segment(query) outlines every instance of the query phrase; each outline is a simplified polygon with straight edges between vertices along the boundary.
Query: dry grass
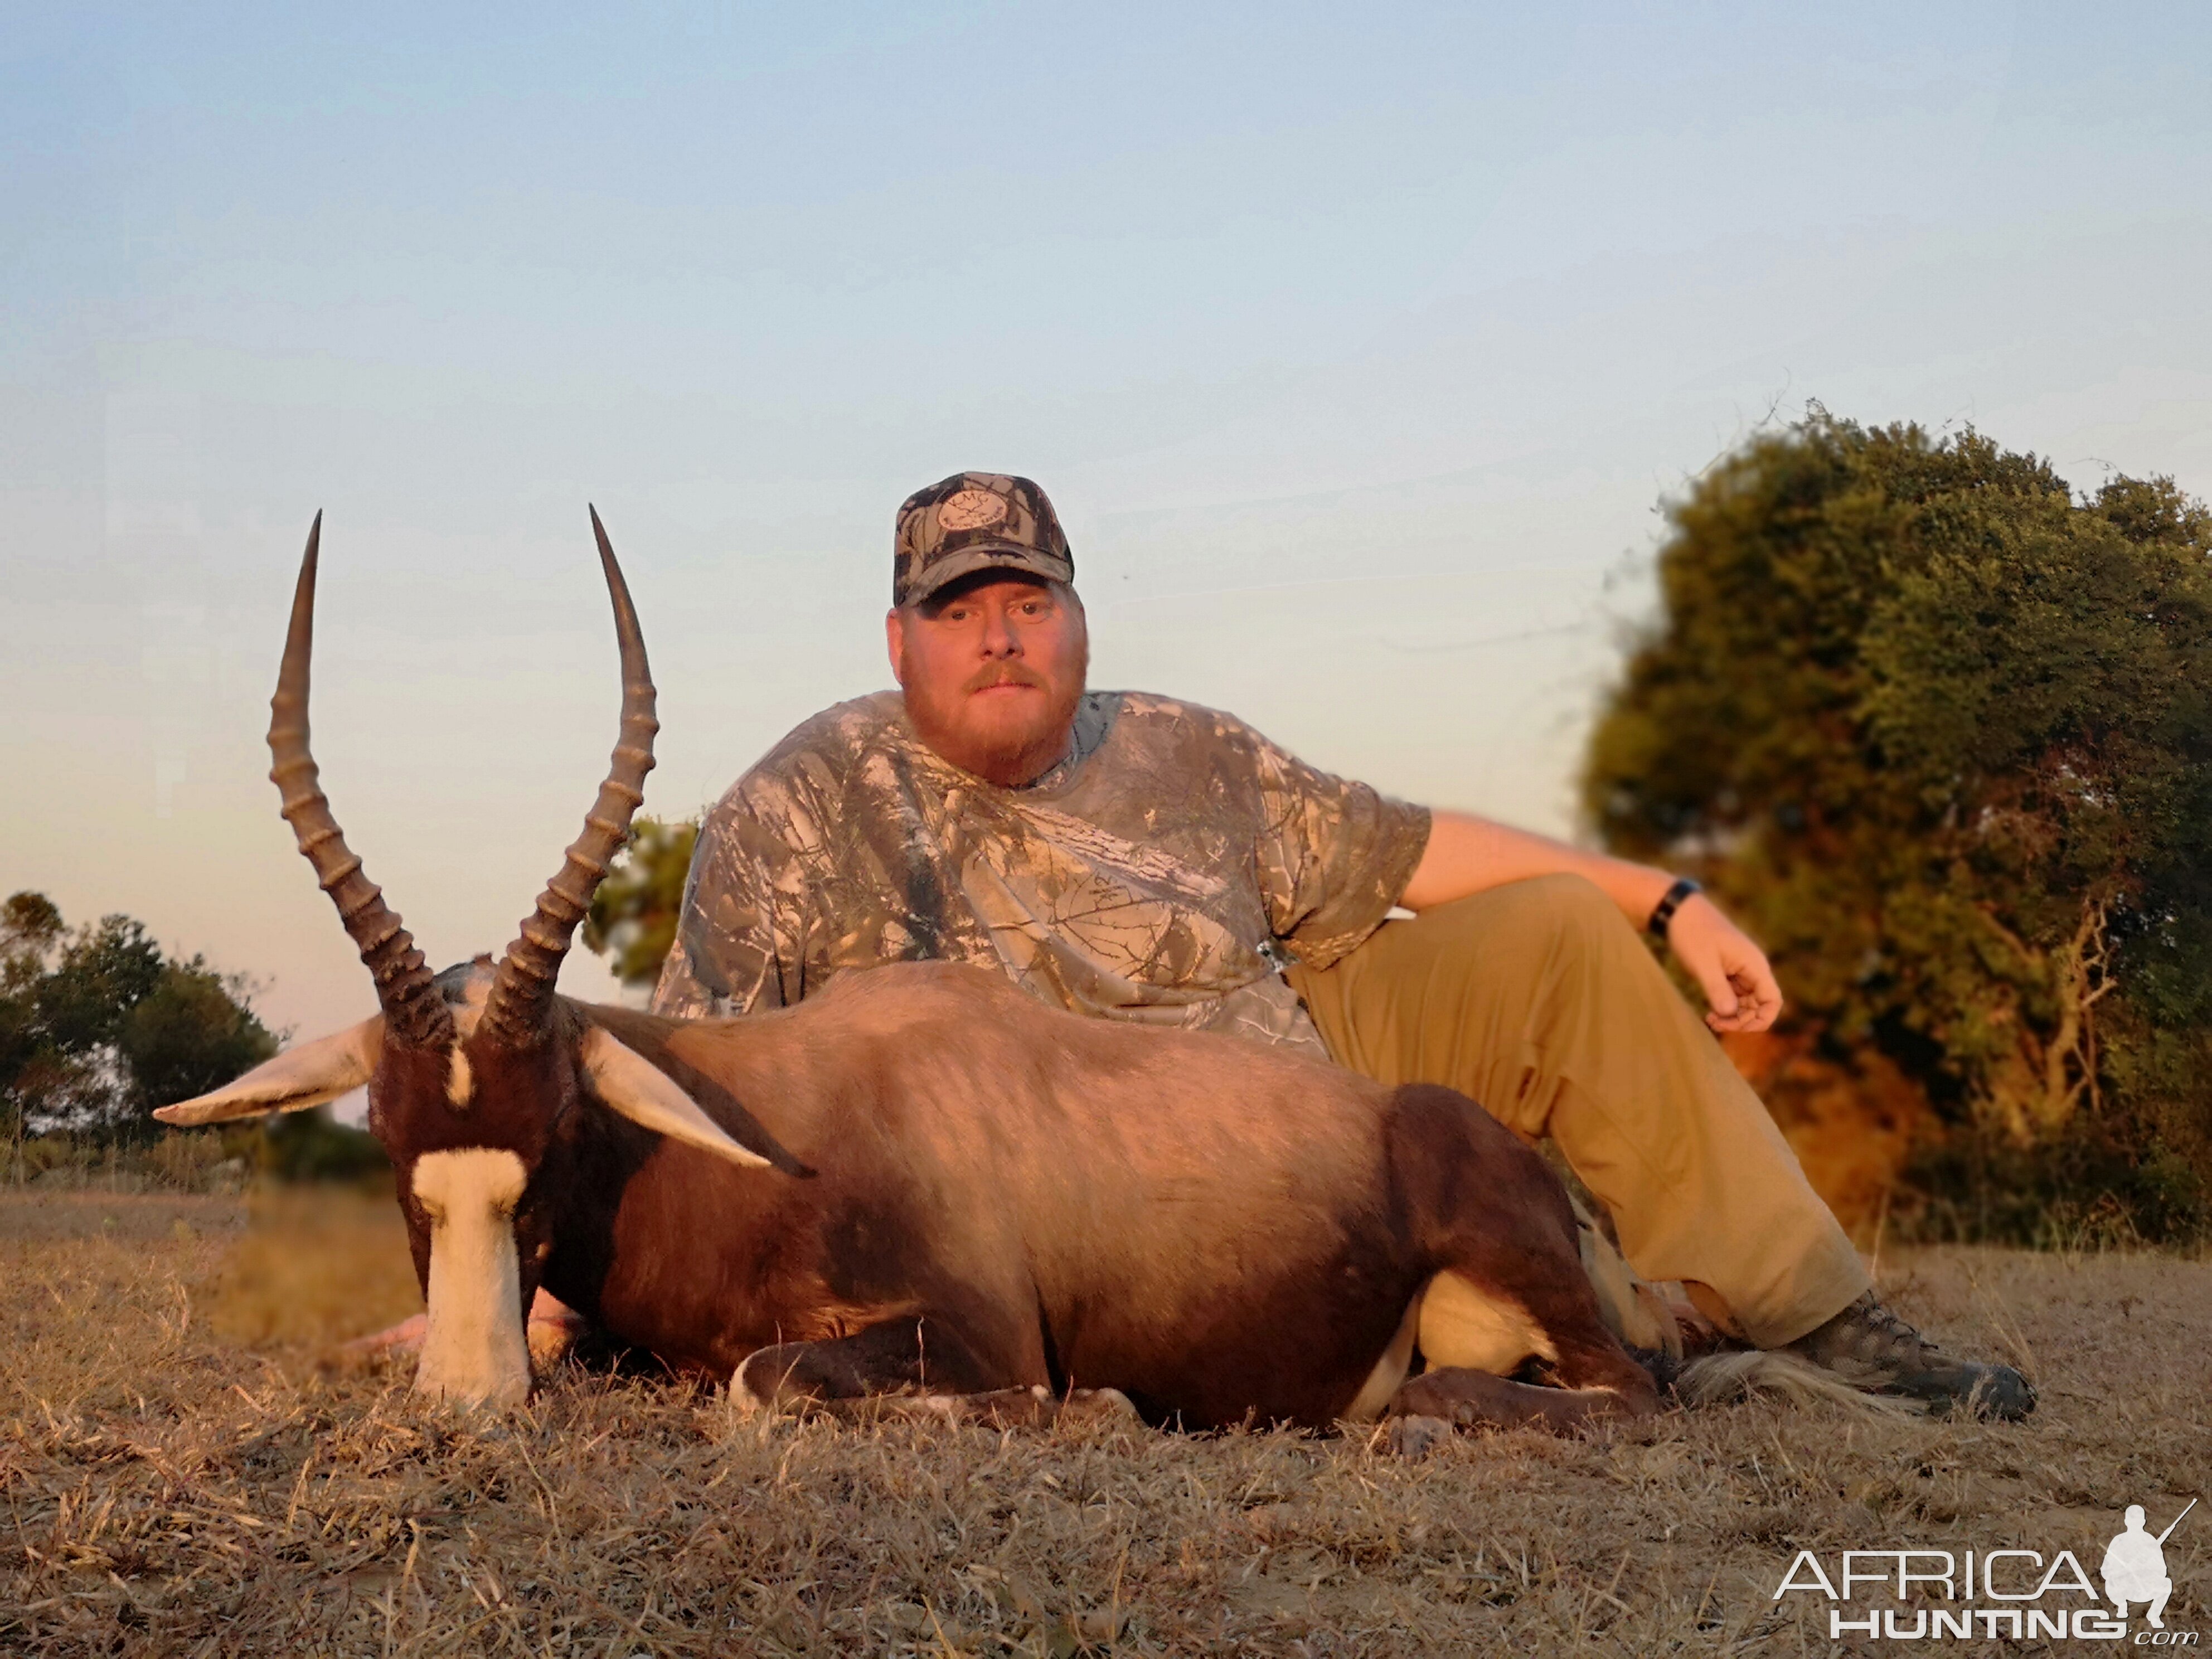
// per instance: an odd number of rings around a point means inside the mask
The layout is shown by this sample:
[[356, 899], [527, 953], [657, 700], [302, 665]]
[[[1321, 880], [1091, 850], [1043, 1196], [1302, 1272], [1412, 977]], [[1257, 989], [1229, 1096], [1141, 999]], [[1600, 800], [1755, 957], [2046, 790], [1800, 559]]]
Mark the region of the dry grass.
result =
[[[1619, 1653], [1827, 1650], [1825, 1604], [1771, 1595], [1795, 1550], [1905, 1546], [2100, 1549], [2129, 1500], [2168, 1516], [2212, 1474], [2212, 1267], [2160, 1258], [1934, 1251], [1887, 1264], [1893, 1298], [1960, 1347], [2019, 1352], [2042, 1377], [2044, 1406], [2030, 1426], [1858, 1420], [1831, 1411], [1753, 1403], [1669, 1416], [1648, 1439], [1464, 1438], [1430, 1462], [1404, 1465], [1351, 1442], [1264, 1432], [1212, 1437], [734, 1420], [712, 1392], [566, 1370], [509, 1428], [470, 1425], [417, 1407], [395, 1375], [322, 1372], [315, 1352], [405, 1310], [413, 1297], [394, 1218], [325, 1200], [246, 1218], [234, 1200], [77, 1196], [0, 1200], [0, 1260], [11, 1289], [0, 1316], [0, 1650], [11, 1654], [450, 1653], [1449, 1653], [1578, 1650]], [[2211, 1526], [2183, 1528], [2168, 1547], [2175, 1629], [2199, 1627], [2212, 1582]]]

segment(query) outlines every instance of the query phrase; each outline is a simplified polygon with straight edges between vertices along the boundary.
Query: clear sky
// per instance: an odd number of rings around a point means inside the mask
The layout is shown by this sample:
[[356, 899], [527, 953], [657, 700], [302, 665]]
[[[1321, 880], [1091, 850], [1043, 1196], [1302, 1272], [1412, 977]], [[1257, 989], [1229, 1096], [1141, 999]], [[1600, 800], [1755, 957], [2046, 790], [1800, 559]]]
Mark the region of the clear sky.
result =
[[[1566, 830], [1583, 731], [1648, 590], [1658, 502], [1764, 418], [1792, 418], [1810, 398], [1859, 420], [1974, 424], [2091, 486], [2118, 467], [2212, 495], [2212, 9], [2199, 5], [931, 6], [625, 9], [600, 21], [549, 21], [546, 8], [40, 8], [8, 0], [0, 29], [0, 890], [43, 889], [75, 920], [126, 910], [174, 948], [268, 977], [264, 1008], [305, 1036], [374, 1007], [366, 978], [278, 817], [261, 736], [292, 574], [313, 510], [326, 508], [314, 746], [348, 836], [437, 963], [503, 945], [579, 823], [613, 740], [618, 691], [584, 506], [596, 501], [623, 556], [653, 650], [665, 728], [647, 810], [696, 811], [785, 730], [827, 702], [889, 683], [880, 649], [893, 508], [906, 492], [963, 466], [1027, 473], [1060, 504], [1094, 623], [1094, 684], [1139, 685], [1231, 708], [1315, 761], [1414, 798]], [[580, 951], [563, 985], [597, 995], [606, 980]]]

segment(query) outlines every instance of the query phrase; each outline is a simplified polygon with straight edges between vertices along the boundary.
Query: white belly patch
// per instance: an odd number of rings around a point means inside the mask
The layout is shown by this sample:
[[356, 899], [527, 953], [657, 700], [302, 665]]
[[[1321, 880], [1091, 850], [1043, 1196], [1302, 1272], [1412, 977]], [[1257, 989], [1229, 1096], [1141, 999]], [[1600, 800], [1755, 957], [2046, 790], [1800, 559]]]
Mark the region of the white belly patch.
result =
[[1419, 1346], [1429, 1368], [1462, 1367], [1503, 1376], [1510, 1376], [1531, 1357], [1556, 1362], [1558, 1350], [1520, 1304], [1486, 1291], [1457, 1273], [1437, 1273], [1426, 1288], [1419, 1303]]

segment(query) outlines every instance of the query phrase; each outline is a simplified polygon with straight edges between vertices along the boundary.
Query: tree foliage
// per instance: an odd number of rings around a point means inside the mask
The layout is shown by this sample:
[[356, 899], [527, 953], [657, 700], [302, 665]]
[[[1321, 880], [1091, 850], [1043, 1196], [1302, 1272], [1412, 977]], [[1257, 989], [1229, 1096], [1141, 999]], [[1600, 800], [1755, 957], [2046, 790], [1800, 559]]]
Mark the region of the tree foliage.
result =
[[1659, 556], [1662, 617], [1637, 647], [1594, 734], [1584, 779], [1585, 805], [1609, 845], [1696, 869], [1742, 914], [1774, 953], [1798, 1023], [1836, 1052], [1876, 1048], [1912, 1078], [1942, 1118], [2011, 1159], [2135, 1171], [2142, 1224], [2165, 1232], [2186, 1224], [2212, 1168], [2212, 516], [2166, 480], [2118, 478], [2078, 500], [2045, 462], [1969, 431], [1939, 441], [1913, 425], [1868, 430], [1819, 410], [1725, 457], [1668, 509], [1672, 532]]
[[596, 891], [583, 926], [582, 938], [587, 948], [611, 957], [611, 967], [623, 985], [637, 988], [653, 985], [674, 939], [700, 823], [695, 819], [669, 821], [644, 817], [635, 820], [628, 840]]
[[251, 987], [242, 975], [221, 975], [199, 957], [168, 959], [137, 921], [117, 915], [70, 931], [44, 895], [19, 891], [0, 906], [0, 1133], [62, 1127], [125, 1140], [151, 1136], [150, 1110], [217, 1086], [276, 1053], [278, 1042], [251, 1008]]

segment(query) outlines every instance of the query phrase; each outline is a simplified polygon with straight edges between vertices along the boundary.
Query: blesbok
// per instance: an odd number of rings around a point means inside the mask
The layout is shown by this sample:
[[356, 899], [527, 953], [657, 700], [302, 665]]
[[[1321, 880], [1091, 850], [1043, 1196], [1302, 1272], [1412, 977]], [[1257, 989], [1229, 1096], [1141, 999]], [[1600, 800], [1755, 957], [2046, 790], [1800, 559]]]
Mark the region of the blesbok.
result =
[[[1250, 1419], [1317, 1425], [1383, 1413], [1565, 1428], [1595, 1411], [1646, 1412], [1654, 1384], [1607, 1329], [1581, 1267], [1569, 1200], [1545, 1163], [1463, 1096], [1437, 1086], [1385, 1087], [1324, 1063], [1227, 1036], [1138, 1029], [1049, 1009], [998, 975], [968, 966], [908, 963], [845, 976], [799, 1007], [734, 1019], [679, 1022], [555, 995], [562, 957], [638, 805], [657, 727], [644, 644], [623, 576], [595, 510], [591, 517], [616, 618], [624, 689], [619, 741], [586, 824], [506, 953], [434, 975], [342, 837], [311, 758], [307, 709], [319, 514], [301, 567], [268, 736], [285, 816], [374, 978], [381, 1012], [355, 1028], [289, 1050], [217, 1091], [158, 1111], [165, 1123], [191, 1126], [313, 1106], [367, 1084], [370, 1127], [390, 1153], [428, 1316], [416, 1386], [461, 1401], [516, 1404], [532, 1385], [524, 1315], [540, 1285], [621, 1340], [721, 1376], [752, 1402], [1118, 1389], [1148, 1420], [1211, 1427]], [[1407, 1383], [1420, 1297], [1439, 1273], [1486, 1310]], [[1510, 1380], [1526, 1364], [1556, 1387]]]

